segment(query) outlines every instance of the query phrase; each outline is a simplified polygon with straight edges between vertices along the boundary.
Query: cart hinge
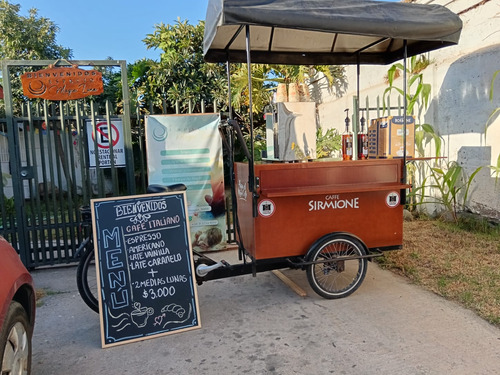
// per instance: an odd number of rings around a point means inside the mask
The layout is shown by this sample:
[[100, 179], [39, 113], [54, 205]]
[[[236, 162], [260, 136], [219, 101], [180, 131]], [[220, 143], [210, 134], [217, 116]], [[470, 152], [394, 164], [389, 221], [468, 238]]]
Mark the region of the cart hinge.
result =
[[258, 194], [254, 192], [252, 195], [253, 216], [254, 218], [258, 217], [258, 210], [257, 205], [258, 207], [257, 201], [258, 203], [259, 194]]

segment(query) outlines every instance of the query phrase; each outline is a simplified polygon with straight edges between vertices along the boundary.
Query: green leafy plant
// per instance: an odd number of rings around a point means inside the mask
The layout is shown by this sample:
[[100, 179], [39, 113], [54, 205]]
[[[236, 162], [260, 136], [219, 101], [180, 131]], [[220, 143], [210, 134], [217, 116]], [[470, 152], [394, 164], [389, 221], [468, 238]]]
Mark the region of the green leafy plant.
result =
[[416, 149], [418, 156], [423, 157], [425, 156], [425, 150], [429, 144], [433, 143], [435, 151], [434, 152], [436, 157], [440, 157], [441, 153], [443, 141], [441, 136], [437, 133], [432, 125], [426, 123], [416, 125], [415, 136], [415, 141]]
[[495, 183], [499, 183], [498, 182], [500, 175], [500, 154], [499, 154], [496, 165], [490, 165], [489, 168], [491, 169], [493, 177], [494, 175], [495, 177]]
[[5, 212], [3, 213], [9, 216], [10, 215], [14, 215], [15, 213], [15, 207], [14, 198], [8, 198], [5, 196], [3, 196]]
[[468, 178], [465, 174], [462, 167], [455, 162], [447, 162], [444, 168], [436, 166], [430, 168], [430, 183], [429, 188], [433, 188], [439, 190], [439, 195], [434, 198], [434, 202], [444, 206], [445, 210], [451, 213], [456, 222], [458, 219], [457, 213], [465, 209], [471, 184], [474, 178], [483, 167], [478, 167]]
[[321, 127], [318, 127], [316, 134], [316, 158], [326, 158], [331, 157], [334, 152], [341, 150], [341, 135], [339, 134], [337, 129], [333, 128], [329, 129], [324, 133]]
[[[407, 83], [407, 91], [405, 99], [407, 104], [407, 114], [411, 116], [417, 109], [419, 114], [428, 107], [431, 90], [431, 85], [424, 82], [424, 77], [422, 72], [431, 62], [427, 57], [421, 55], [419, 56], [413, 56], [409, 61]], [[427, 185], [430, 180], [430, 169], [432, 165], [426, 162], [420, 162], [407, 164], [407, 172], [408, 180], [413, 186], [409, 193], [407, 202], [408, 202], [407, 208], [413, 211], [422, 204], [429, 198], [428, 193], [430, 190]], [[440, 157], [443, 143], [441, 136], [436, 132], [432, 125], [426, 123], [424, 124], [416, 124], [415, 129], [415, 136], [416, 154], [420, 157], [426, 157], [426, 150], [430, 145], [434, 145], [434, 154], [435, 160]], [[403, 90], [395, 85], [395, 80], [401, 76], [401, 72], [405, 67], [399, 63], [391, 66], [388, 71], [386, 76], [388, 85], [384, 92], [383, 99], [383, 108], [385, 112], [389, 95], [394, 90], [402, 96], [405, 94]], [[434, 185], [442, 185], [445, 181], [438, 181], [434, 180]], [[440, 175], [436, 173], [433, 176], [437, 178]]]
[[2, 173], [2, 182], [4, 186], [8, 183], [8, 178], [11, 178], [11, 175], [10, 174]]
[[407, 207], [410, 211], [414, 211], [418, 206], [424, 203], [427, 197], [427, 191], [429, 190], [426, 186], [430, 176], [430, 169], [432, 165], [437, 163], [438, 158], [441, 154], [442, 145], [443, 141], [441, 137], [430, 124], [421, 124], [416, 126], [415, 135], [415, 143], [417, 155], [420, 157], [426, 157], [426, 152], [425, 151], [431, 143], [434, 147], [434, 151], [436, 158], [431, 163], [427, 162], [413, 162], [407, 164], [407, 172], [408, 180], [413, 186], [407, 197]]
[[[3, 203], [2, 210], [4, 214], [8, 215], [12, 215], [15, 213], [15, 209], [14, 198], [7, 198], [4, 194], [3, 199]], [[8, 178], [12, 177], [11, 176], [10, 174], [2, 173], [1, 177], [2, 179], [2, 185], [5, 186], [8, 182]]]
[[[256, 127], [253, 131], [254, 140], [253, 138], [254, 153], [254, 161], [258, 161], [262, 160], [262, 151], [266, 150], [265, 128], [261, 127]], [[250, 150], [252, 141], [250, 136], [250, 132], [246, 129], [243, 133], [243, 137], [247, 144], [248, 150]], [[240, 159], [246, 160], [246, 157], [243, 157], [243, 152], [237, 152], [240, 156], [236, 156], [236, 160]]]
[[[442, 152], [443, 140], [431, 124], [416, 124], [415, 139], [417, 157], [424, 157], [429, 146], [434, 146], [434, 153], [431, 160], [411, 163], [407, 165], [408, 178], [413, 186], [408, 196], [408, 209], [413, 210], [426, 203], [434, 203], [443, 207], [445, 211], [449, 212], [457, 222], [457, 212], [464, 210], [469, 197], [470, 187], [476, 175], [484, 167], [479, 167], [467, 178], [462, 167], [455, 162], [448, 162], [443, 165], [439, 158]], [[431, 62], [425, 55], [413, 56], [409, 61], [406, 99], [407, 109], [407, 114], [413, 114], [417, 112], [419, 116], [422, 111], [428, 107], [432, 85], [424, 82], [424, 77], [422, 72]], [[394, 86], [395, 79], [399, 77], [404, 68], [403, 64], [395, 64], [388, 70], [387, 77], [388, 86], [384, 92], [384, 112], [386, 108], [386, 99], [394, 89], [403, 96], [405, 94], [402, 89]]]
[[226, 100], [227, 92], [225, 85], [225, 79], [226, 75], [224, 65], [207, 63], [203, 60], [203, 47], [204, 21], [200, 21], [197, 25], [190, 25], [187, 20], [182, 21], [178, 18], [174, 25], [157, 24], [153, 33], [147, 35], [143, 41], [148, 49], [157, 49], [161, 51], [160, 62], [150, 61], [140, 62], [135, 72], [135, 88], [145, 96], [148, 102], [152, 101], [155, 107], [160, 109], [165, 113], [174, 113], [177, 102], [181, 112], [187, 112], [192, 105], [194, 112], [200, 112], [202, 99], [208, 106], [215, 101], [220, 103]]
[[[265, 107], [270, 104], [278, 83], [303, 83], [319, 75], [326, 78], [329, 88], [335, 85], [340, 85], [345, 79], [345, 68], [341, 66], [306, 66], [286, 65], [252, 64], [251, 68], [252, 90], [252, 113], [261, 113]], [[237, 64], [233, 69], [231, 73], [232, 99], [232, 104], [235, 109], [242, 112], [249, 107], [248, 68], [246, 64]]]
[[[424, 82], [422, 71], [432, 62], [424, 55], [420, 55], [418, 56], [413, 56], [409, 61], [409, 66], [407, 70], [409, 73], [407, 84], [406, 100], [407, 104], [407, 113], [410, 114], [414, 113], [415, 107], [418, 103], [419, 114], [424, 109], [428, 107], [431, 90], [431, 85]], [[399, 77], [404, 67], [402, 64], [398, 63], [391, 66], [387, 73], [387, 81], [389, 86], [385, 89], [383, 97], [383, 107], [385, 112], [386, 106], [386, 97], [395, 89], [401, 96], [405, 95], [404, 90], [394, 85], [395, 79]]]
[[307, 160], [308, 158], [299, 146], [294, 142], [292, 142], [291, 149], [293, 150], [295, 154], [296, 160]]

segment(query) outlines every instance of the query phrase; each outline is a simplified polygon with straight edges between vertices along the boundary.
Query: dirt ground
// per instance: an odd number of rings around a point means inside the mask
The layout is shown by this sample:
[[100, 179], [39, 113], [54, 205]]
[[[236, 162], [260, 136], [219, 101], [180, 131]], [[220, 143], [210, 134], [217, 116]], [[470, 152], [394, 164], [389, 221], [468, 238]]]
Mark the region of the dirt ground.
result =
[[437, 221], [421, 220], [415, 220], [404, 223], [404, 250], [387, 254], [381, 261], [381, 265], [409, 278], [413, 282], [441, 296], [461, 304], [496, 326], [500, 327], [500, 238], [496, 235], [484, 235], [457, 229], [452, 225]]

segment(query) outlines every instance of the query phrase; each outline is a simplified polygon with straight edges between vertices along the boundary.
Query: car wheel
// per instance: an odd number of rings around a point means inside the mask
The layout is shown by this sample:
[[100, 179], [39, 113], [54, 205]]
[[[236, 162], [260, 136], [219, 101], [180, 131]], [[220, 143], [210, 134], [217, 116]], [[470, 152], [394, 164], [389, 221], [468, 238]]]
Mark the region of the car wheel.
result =
[[20, 374], [26, 375], [30, 374], [31, 366], [31, 345], [32, 331], [27, 314], [22, 305], [17, 302], [13, 301], [10, 305], [4, 324], [4, 328], [0, 337], [0, 354], [1, 374], [9, 375]]

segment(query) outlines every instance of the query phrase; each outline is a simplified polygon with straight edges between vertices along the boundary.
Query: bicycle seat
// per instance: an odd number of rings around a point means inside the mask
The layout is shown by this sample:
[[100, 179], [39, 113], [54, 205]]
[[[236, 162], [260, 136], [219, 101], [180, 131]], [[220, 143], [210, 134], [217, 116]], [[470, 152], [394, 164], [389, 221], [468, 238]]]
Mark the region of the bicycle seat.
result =
[[187, 189], [186, 185], [182, 184], [164, 185], [154, 184], [147, 186], [147, 193], [153, 193], [174, 192], [183, 191], [187, 190]]

